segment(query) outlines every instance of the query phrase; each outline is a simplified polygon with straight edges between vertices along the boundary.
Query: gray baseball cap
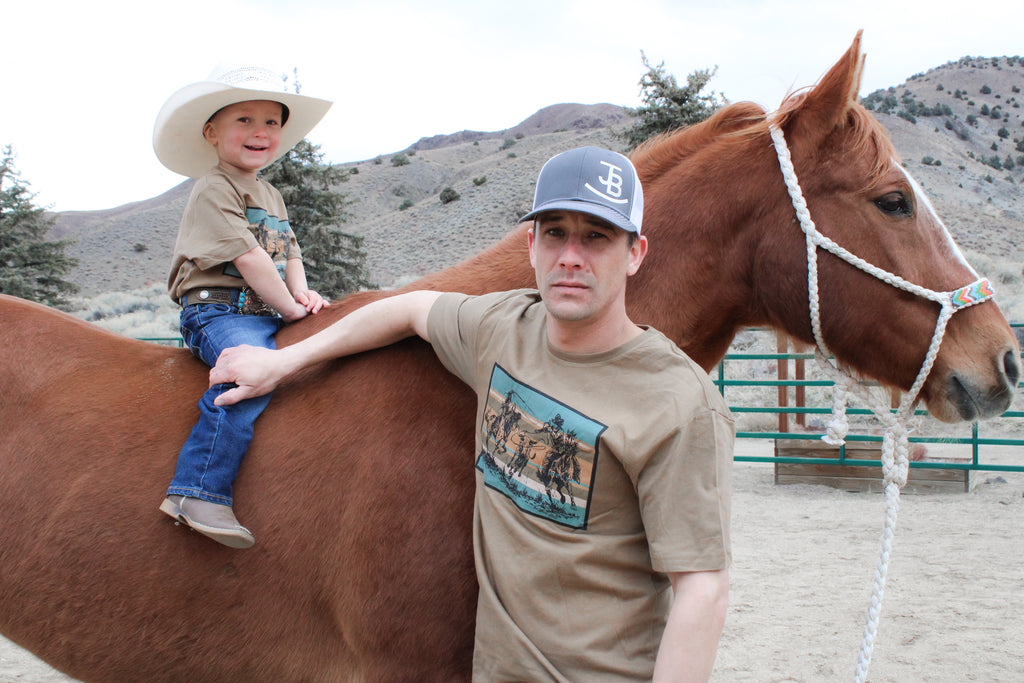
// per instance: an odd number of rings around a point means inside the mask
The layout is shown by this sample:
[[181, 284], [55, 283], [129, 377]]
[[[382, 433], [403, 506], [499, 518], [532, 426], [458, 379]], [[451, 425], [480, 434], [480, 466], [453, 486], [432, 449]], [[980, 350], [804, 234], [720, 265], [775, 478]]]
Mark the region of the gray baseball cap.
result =
[[554, 156], [544, 164], [538, 177], [532, 211], [521, 218], [520, 222], [532, 219], [541, 213], [553, 210], [566, 210], [586, 213], [602, 219], [626, 231], [640, 234], [643, 210], [643, 194], [640, 181], [631, 162], [623, 155], [597, 147], [588, 146], [575, 149]]

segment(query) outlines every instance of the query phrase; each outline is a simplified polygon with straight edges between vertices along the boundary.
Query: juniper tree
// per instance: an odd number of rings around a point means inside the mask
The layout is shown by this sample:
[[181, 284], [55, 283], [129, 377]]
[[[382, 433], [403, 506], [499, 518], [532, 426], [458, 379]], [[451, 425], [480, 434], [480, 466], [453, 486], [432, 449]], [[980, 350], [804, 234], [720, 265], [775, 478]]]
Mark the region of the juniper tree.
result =
[[71, 244], [71, 240], [47, 241], [46, 236], [56, 219], [46, 216], [45, 209], [34, 205], [35, 194], [30, 192], [28, 183], [22, 180], [14, 165], [15, 156], [11, 144], [3, 148], [0, 164], [0, 293], [19, 297], [54, 306], [66, 303], [64, 295], [78, 292], [78, 286], [63, 279], [79, 262], [65, 253], [66, 248]]
[[359, 289], [376, 288], [369, 280], [362, 237], [343, 232], [337, 226], [347, 219], [344, 208], [350, 201], [334, 187], [348, 181], [350, 172], [336, 165], [323, 163], [323, 155], [317, 146], [304, 139], [283, 156], [262, 172], [262, 176], [281, 192], [288, 211], [289, 219], [302, 250], [304, 266], [309, 286], [327, 298], [337, 298]]
[[639, 82], [643, 105], [631, 111], [637, 118], [632, 127], [626, 129], [619, 134], [626, 142], [629, 149], [633, 149], [646, 140], [655, 135], [698, 123], [706, 119], [728, 102], [719, 93], [701, 93], [717, 70], [698, 70], [688, 75], [686, 86], [680, 86], [674, 76], [666, 71], [663, 62], [656, 66], [651, 66], [645, 54], [641, 52], [642, 62], [647, 71]]

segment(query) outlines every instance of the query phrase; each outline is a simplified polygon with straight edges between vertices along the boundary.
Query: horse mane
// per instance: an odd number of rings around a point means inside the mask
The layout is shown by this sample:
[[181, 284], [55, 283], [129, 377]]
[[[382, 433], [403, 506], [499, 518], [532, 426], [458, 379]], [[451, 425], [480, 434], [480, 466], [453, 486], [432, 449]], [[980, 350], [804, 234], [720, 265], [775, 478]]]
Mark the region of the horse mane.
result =
[[710, 142], [720, 137], [741, 135], [745, 132], [762, 130], [755, 125], [766, 120], [765, 110], [758, 104], [746, 101], [733, 104], [718, 110], [711, 117], [697, 124], [654, 136], [639, 145], [630, 156], [644, 182], [651, 177], [658, 176], [672, 169], [681, 161], [699, 150], [707, 147]]
[[[707, 146], [715, 139], [728, 137], [749, 138], [764, 134], [769, 118], [785, 129], [798, 113], [812, 87], [788, 94], [776, 112], [768, 115], [760, 105], [752, 102], [739, 102], [720, 109], [703, 122], [652, 137], [639, 145], [630, 156], [643, 182], [666, 173], [684, 159]], [[844, 112], [845, 120], [836, 122], [844, 124], [844, 155], [856, 153], [867, 157], [869, 170], [864, 189], [876, 186], [893, 164], [899, 162], [899, 155], [879, 122], [859, 103], [851, 102]]]

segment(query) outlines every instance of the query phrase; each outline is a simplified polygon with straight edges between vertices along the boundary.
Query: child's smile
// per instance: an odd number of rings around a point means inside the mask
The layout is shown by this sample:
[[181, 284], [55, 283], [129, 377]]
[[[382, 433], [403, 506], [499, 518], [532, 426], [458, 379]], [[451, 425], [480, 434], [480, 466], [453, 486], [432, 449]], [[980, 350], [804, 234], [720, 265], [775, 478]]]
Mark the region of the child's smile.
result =
[[220, 110], [209, 120], [204, 128], [204, 134], [208, 142], [215, 147], [221, 168], [243, 175], [254, 175], [273, 160], [280, 141], [281, 130], [282, 106], [279, 102], [256, 100], [232, 104]]

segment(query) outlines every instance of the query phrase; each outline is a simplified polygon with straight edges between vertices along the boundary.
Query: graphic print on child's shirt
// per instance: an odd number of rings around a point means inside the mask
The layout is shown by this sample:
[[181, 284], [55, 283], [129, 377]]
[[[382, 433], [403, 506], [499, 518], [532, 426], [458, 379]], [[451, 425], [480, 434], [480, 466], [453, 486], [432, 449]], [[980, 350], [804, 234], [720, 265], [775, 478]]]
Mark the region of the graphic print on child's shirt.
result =
[[[290, 224], [288, 220], [282, 220], [257, 207], [246, 207], [246, 213], [249, 229], [262, 249], [269, 254], [279, 275], [285, 281], [286, 266], [290, 251]], [[244, 302], [242, 302], [242, 312], [251, 315], [276, 315], [276, 311], [259, 296], [255, 291], [248, 287], [244, 287]], [[224, 274], [242, 278], [241, 274], [231, 261], [224, 266]]]

